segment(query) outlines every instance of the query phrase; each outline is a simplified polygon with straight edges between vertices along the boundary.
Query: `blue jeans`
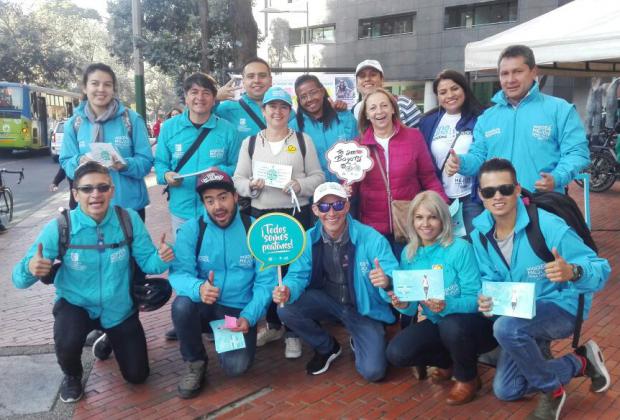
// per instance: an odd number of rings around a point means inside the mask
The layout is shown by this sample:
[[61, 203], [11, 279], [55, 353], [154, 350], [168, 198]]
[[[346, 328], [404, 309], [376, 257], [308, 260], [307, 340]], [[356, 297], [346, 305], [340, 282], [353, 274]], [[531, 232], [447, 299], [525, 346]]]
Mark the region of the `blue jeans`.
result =
[[[201, 302], [193, 302], [190, 298], [183, 296], [177, 296], [172, 305], [172, 320], [180, 345], [180, 351], [185, 362], [192, 362], [200, 360], [209, 361], [202, 340], [202, 333], [208, 330], [209, 321], [223, 319], [225, 315], [239, 317], [241, 309], [228, 307], [218, 304], [208, 305]], [[248, 370], [254, 360], [256, 349], [256, 326], [253, 326], [244, 336], [246, 348], [218, 354], [219, 362], [227, 376], [238, 376]]]
[[474, 230], [472, 220], [480, 214], [481, 214], [484, 208], [481, 202], [472, 200], [472, 195], [460, 198], [462, 208], [463, 220], [467, 234], [465, 238], [471, 242], [469, 238], [470, 233]]
[[325, 292], [317, 289], [307, 289], [296, 302], [278, 308], [278, 314], [283, 322], [300, 337], [320, 354], [326, 354], [330, 352], [334, 344], [335, 340], [328, 332], [319, 325], [319, 321], [332, 320], [341, 321], [354, 340], [355, 350], [355, 363], [357, 371], [367, 380], [372, 382], [381, 380], [385, 375], [387, 364], [385, 353], [385, 333], [383, 323], [362, 315], [352, 306], [340, 304]]
[[527, 394], [540, 391], [547, 393], [555, 390], [565, 384], [580, 373], [583, 367], [579, 358], [573, 354], [568, 354], [556, 359], [545, 360], [537, 343], [565, 338], [573, 334], [576, 317], [550, 302], [537, 301], [536, 306], [536, 315], [532, 320], [503, 316], [499, 317], [494, 324], [494, 335], [502, 349], [493, 383], [494, 392], [499, 400], [516, 400]]

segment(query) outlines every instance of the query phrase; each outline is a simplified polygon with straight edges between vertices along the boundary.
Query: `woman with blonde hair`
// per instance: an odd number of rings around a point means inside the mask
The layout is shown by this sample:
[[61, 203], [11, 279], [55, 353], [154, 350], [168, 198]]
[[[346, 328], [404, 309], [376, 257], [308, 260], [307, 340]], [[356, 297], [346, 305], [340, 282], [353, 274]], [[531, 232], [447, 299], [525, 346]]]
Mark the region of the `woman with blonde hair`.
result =
[[404, 314], [416, 315], [419, 304], [426, 319], [410, 325], [398, 333], [389, 343], [387, 349], [387, 359], [393, 366], [434, 366], [430, 380], [436, 383], [449, 380], [454, 376], [455, 382], [446, 399], [446, 404], [459, 405], [472, 401], [481, 385], [477, 370], [477, 356], [497, 346], [492, 333], [492, 321], [477, 313], [477, 296], [481, 287], [480, 274], [472, 246], [463, 239], [453, 237], [449, 207], [435, 191], [426, 191], [417, 195], [410, 204], [407, 215], [407, 233], [409, 241], [401, 254], [400, 270], [442, 270], [445, 300], [431, 299], [419, 302], [402, 302], [390, 291], [393, 305]]

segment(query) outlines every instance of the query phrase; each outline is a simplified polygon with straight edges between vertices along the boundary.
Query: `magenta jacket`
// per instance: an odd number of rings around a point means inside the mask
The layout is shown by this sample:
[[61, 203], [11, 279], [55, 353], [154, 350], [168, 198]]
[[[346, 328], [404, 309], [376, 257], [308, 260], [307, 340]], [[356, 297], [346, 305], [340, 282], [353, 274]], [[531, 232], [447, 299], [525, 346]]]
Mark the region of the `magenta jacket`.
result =
[[[441, 183], [437, 178], [433, 162], [425, 142], [424, 138], [418, 129], [405, 127], [395, 121], [396, 132], [389, 142], [389, 157], [390, 165], [389, 170], [386, 166], [384, 149], [375, 140], [372, 126], [357, 140], [370, 149], [371, 159], [376, 160], [375, 150], [377, 150], [382, 164], [388, 175], [394, 200], [411, 200], [420, 192], [426, 190], [436, 191], [445, 201], [449, 202]], [[359, 218], [362, 223], [372, 226], [384, 235], [392, 233], [390, 222], [391, 217], [387, 191], [379, 166], [376, 161], [373, 168], [368, 172], [363, 180], [355, 186], [359, 199]]]

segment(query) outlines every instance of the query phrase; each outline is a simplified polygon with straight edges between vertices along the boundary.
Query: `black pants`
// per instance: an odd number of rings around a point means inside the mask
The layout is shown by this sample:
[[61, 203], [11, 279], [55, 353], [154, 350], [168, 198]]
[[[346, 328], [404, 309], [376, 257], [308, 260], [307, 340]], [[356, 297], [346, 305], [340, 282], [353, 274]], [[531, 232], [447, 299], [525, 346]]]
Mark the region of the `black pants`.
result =
[[[58, 362], [64, 374], [74, 376], [81, 376], [83, 371], [81, 360], [82, 349], [87, 335], [92, 329], [102, 329], [98, 320], [92, 320], [85, 309], [72, 304], [61, 298], [54, 304], [53, 313], [55, 319], [54, 326], [54, 335], [55, 349]], [[137, 384], [145, 381], [149, 374], [149, 367], [145, 334], [136, 312], [120, 324], [114, 327], [103, 330], [108, 336], [122, 375], [126, 381]]]

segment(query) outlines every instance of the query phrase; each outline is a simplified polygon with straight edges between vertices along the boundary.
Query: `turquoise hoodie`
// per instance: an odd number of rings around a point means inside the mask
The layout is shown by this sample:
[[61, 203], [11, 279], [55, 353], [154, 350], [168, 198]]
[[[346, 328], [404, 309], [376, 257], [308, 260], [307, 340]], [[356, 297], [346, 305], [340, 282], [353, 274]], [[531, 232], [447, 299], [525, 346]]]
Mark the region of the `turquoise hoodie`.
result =
[[245, 228], [238, 211], [231, 225], [223, 229], [210, 219], [205, 209], [202, 216], [207, 223], [197, 262], [196, 258], [196, 248], [199, 230], [199, 219], [195, 218], [183, 224], [177, 234], [175, 249], [176, 258], [172, 263], [169, 279], [177, 295], [189, 297], [193, 302], [201, 302], [199, 288], [207, 279], [210, 271], [214, 271], [214, 285], [220, 289], [220, 295], [217, 301], [221, 305], [241, 309], [240, 317], [245, 317], [252, 327], [260, 320], [272, 298], [272, 292], [277, 283], [277, 273], [275, 267], [260, 271], [260, 264], [252, 256], [247, 245]]
[[[398, 269], [398, 263], [392, 252], [388, 241], [376, 230], [355, 220], [348, 214], [347, 219], [350, 239], [355, 251], [353, 271], [353, 281], [357, 309], [360, 314], [385, 323], [393, 323], [395, 319], [390, 307], [390, 299], [383, 289], [373, 286], [369, 278], [369, 273], [374, 267], [374, 259], [378, 258], [380, 264], [386, 275], [391, 276], [393, 270]], [[313, 276], [312, 269], [313, 265], [312, 256], [313, 245], [322, 240], [321, 230], [322, 226], [319, 220], [315, 226], [306, 232], [306, 246], [301, 257], [290, 265], [288, 272], [282, 283], [290, 288], [290, 303], [295, 303], [310, 284]]]
[[[199, 128], [195, 127], [189, 119], [189, 112], [187, 108], [183, 113], [164, 122], [159, 135], [155, 158], [155, 168], [158, 184], [167, 185], [164, 176], [166, 172], [174, 171], [185, 152], [189, 149], [204, 127], [212, 129], [200, 146], [179, 172], [183, 175], [203, 171], [211, 167], [217, 167], [232, 176], [236, 167], [240, 145], [240, 138], [232, 125], [223, 119], [212, 114], [208, 120]], [[169, 207], [172, 214], [180, 218], [187, 219], [198, 217], [202, 214], [204, 208], [199, 196], [195, 193], [196, 175], [183, 178], [180, 186], [169, 188], [170, 198]]]
[[588, 315], [592, 301], [593, 292], [602, 290], [611, 272], [611, 268], [607, 260], [599, 257], [582, 240], [561, 218], [542, 209], [538, 209], [540, 227], [547, 246], [551, 250], [554, 246], [560, 255], [569, 263], [580, 265], [583, 269], [583, 276], [576, 282], [551, 282], [545, 275], [545, 262], [538, 258], [529, 243], [525, 230], [530, 221], [524, 204], [520, 198], [517, 202], [517, 215], [514, 230], [514, 242], [510, 268], [504, 263], [503, 258], [489, 239], [486, 249], [480, 241], [480, 233], [492, 238], [495, 223], [491, 213], [487, 210], [473, 220], [474, 230], [471, 235], [483, 281], [532, 282], [536, 284], [536, 299], [556, 304], [573, 315], [577, 315], [578, 294], [585, 293], [584, 320]]
[[[116, 116], [103, 124], [103, 134], [105, 142], [113, 145], [119, 152], [127, 164], [127, 168], [121, 171], [109, 170], [115, 188], [115, 192], [110, 206], [116, 205], [137, 210], [141, 210], [149, 204], [148, 192], [144, 179], [150, 172], [153, 165], [153, 157], [145, 123], [141, 116], [132, 110], [128, 109], [129, 119], [131, 123], [132, 138], [128, 138], [128, 128], [123, 116], [126, 109], [120, 102]], [[59, 159], [61, 165], [70, 179], [74, 179], [74, 173], [82, 156], [91, 151], [90, 146], [92, 142], [92, 125], [86, 116], [84, 110], [87, 102], [83, 101], [75, 111], [74, 115], [65, 125], [64, 137]], [[74, 127], [76, 117], [80, 118], [79, 131], [75, 134]]]
[[[130, 293], [130, 256], [127, 245], [116, 248], [106, 248], [101, 251], [94, 249], [68, 249], [54, 280], [57, 299], [63, 298], [72, 304], [84, 308], [92, 319], [99, 319], [103, 328], [111, 328], [121, 323], [136, 311]], [[100, 235], [106, 244], [121, 243], [125, 238], [118, 218], [112, 206], [99, 224], [78, 207], [70, 212], [70, 243], [77, 245], [96, 245]], [[160, 274], [167, 270], [168, 264], [161, 260], [144, 224], [136, 212], [128, 208], [133, 230], [133, 238], [131, 254], [144, 272], [148, 274]], [[36, 252], [38, 243], [43, 244], [43, 257], [52, 260], [58, 256], [58, 225], [56, 219], [46, 225], [24, 257], [13, 269], [12, 280], [16, 288], [28, 288], [39, 280], [29, 272], [28, 262]]]
[[[438, 313], [432, 312], [422, 303], [423, 314], [435, 324], [447, 315], [459, 313], [474, 313], [478, 312], [477, 298], [481, 287], [480, 274], [473, 248], [470, 243], [457, 237], [451, 244], [446, 247], [438, 243], [428, 246], [419, 247], [412, 259], [407, 258], [407, 247], [402, 251], [400, 270], [427, 270], [441, 267], [443, 272], [445, 295], [445, 309]], [[400, 311], [408, 315], [413, 315], [417, 312], [418, 302], [411, 302], [409, 306]]]
[[535, 82], [526, 97], [515, 108], [508, 102], [503, 92], [499, 91], [492, 99], [496, 105], [486, 110], [478, 119], [474, 129], [474, 142], [466, 155], [458, 155], [461, 159], [460, 173], [469, 176], [476, 176], [483, 162], [493, 157], [509, 159], [516, 169], [518, 181], [524, 188], [534, 192], [534, 184], [540, 177], [541, 172], [551, 173], [555, 181], [555, 191], [561, 192], [590, 161], [588, 145], [583, 125], [574, 106], [559, 98], [543, 94], [539, 90], [539, 85]]
[[[333, 121], [327, 129], [323, 123], [314, 119], [305, 113], [303, 113], [304, 125], [303, 132], [310, 136], [315, 146], [321, 167], [326, 177], [326, 181], [340, 182], [336, 175], [329, 171], [326, 155], [327, 150], [337, 142], [344, 141], [353, 140], [358, 137], [357, 122], [350, 111], [342, 111], [337, 113], [338, 119]], [[295, 119], [288, 124], [293, 130], [299, 131], [297, 120]]]

